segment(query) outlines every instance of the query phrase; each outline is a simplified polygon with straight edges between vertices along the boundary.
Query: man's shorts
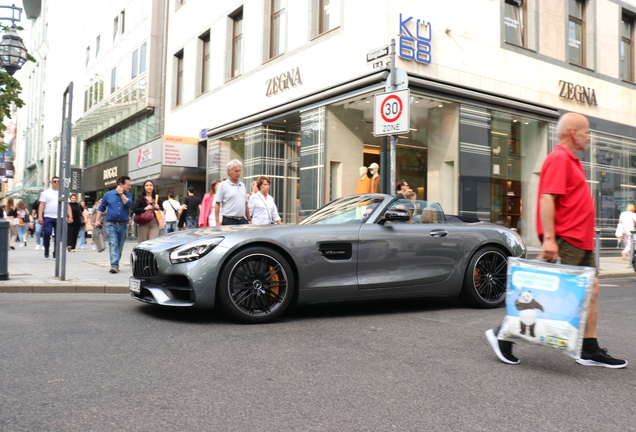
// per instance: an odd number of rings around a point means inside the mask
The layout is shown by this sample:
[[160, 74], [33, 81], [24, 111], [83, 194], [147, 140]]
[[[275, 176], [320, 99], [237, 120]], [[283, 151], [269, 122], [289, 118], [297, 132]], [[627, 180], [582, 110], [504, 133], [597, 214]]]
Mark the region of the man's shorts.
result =
[[556, 237], [556, 242], [559, 248], [559, 255], [561, 259], [561, 263], [567, 265], [583, 266], [596, 268], [596, 260], [594, 251], [581, 249], [571, 244], [559, 237]]

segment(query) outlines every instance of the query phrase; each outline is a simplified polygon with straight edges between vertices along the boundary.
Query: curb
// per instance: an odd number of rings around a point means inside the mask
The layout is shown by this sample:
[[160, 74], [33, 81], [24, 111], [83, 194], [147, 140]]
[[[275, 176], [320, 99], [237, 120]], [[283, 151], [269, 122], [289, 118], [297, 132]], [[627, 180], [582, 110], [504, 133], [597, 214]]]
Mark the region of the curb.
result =
[[66, 293], [99, 294], [127, 294], [130, 292], [128, 286], [114, 285], [95, 286], [77, 285], [56, 286], [46, 285], [28, 285], [12, 286], [0, 285], [0, 293]]

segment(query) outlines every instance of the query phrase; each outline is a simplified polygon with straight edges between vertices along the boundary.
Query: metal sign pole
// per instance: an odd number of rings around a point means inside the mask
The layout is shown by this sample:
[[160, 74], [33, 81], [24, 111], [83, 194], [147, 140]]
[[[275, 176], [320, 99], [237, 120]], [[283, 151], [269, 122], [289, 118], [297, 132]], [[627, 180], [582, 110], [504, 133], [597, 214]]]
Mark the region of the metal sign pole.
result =
[[73, 83], [71, 82], [64, 93], [63, 98], [63, 108], [62, 113], [63, 117], [61, 139], [59, 171], [60, 182], [59, 183], [58, 216], [56, 230], [56, 244], [57, 248], [56, 261], [56, 277], [59, 276], [64, 282], [66, 270], [66, 254], [68, 227], [68, 207], [69, 188], [71, 179], [70, 159], [71, 159], [72, 102], [73, 98]]
[[[387, 193], [390, 195], [394, 194], [396, 183], [396, 146], [398, 138], [398, 135], [391, 135], [390, 138], [390, 185], [390, 189]], [[391, 79], [390, 86], [390, 90], [392, 91], [396, 90], [396, 72], [395, 61], [396, 57], [395, 46], [395, 39], [393, 38], [390, 45], [390, 75]]]

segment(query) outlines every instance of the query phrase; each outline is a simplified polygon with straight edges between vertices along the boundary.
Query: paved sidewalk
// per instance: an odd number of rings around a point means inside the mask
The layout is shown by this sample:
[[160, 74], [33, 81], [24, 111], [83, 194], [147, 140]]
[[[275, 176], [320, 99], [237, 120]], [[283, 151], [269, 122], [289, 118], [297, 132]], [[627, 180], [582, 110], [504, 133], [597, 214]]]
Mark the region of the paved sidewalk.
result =
[[8, 250], [8, 265], [9, 279], [0, 281], [0, 292], [7, 293], [76, 293], [128, 293], [128, 279], [132, 274], [130, 266], [130, 254], [137, 242], [133, 240], [126, 241], [120, 262], [120, 273], [110, 274], [109, 248], [100, 253], [92, 249], [91, 238], [83, 250], [78, 248], [75, 252], [66, 252], [66, 269], [64, 281], [55, 276], [56, 261], [52, 257], [52, 249], [50, 259], [45, 259], [43, 249], [35, 251], [35, 241], [29, 237], [27, 247], [20, 247], [16, 244], [15, 250]]
[[[42, 250], [34, 251], [35, 243], [30, 239], [27, 247], [18, 247], [9, 253], [8, 263], [9, 279], [0, 282], [0, 293], [128, 293], [128, 279], [131, 275], [130, 260], [130, 254], [137, 241], [131, 240], [126, 242], [120, 263], [120, 273], [114, 274], [109, 273], [110, 266], [108, 249], [100, 253], [92, 249], [92, 244], [88, 244], [85, 249], [67, 253], [65, 281], [55, 277], [55, 259], [44, 259]], [[636, 276], [634, 270], [621, 257], [618, 249], [615, 256], [601, 256], [600, 278], [625, 277]], [[537, 252], [536, 248], [529, 248], [529, 256], [534, 257]]]

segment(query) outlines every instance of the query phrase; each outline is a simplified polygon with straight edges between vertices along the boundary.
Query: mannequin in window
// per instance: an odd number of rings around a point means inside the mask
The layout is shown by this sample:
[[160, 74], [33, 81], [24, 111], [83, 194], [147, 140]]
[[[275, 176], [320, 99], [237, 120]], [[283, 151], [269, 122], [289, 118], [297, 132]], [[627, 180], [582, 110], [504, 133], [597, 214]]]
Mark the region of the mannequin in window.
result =
[[372, 176], [370, 180], [371, 180], [371, 185], [370, 192], [373, 193], [380, 193], [380, 184], [379, 165], [376, 163], [372, 163], [369, 167]]
[[368, 168], [364, 166], [359, 168], [360, 180], [358, 181], [355, 193], [357, 194], [370, 193], [371, 180], [368, 176]]

